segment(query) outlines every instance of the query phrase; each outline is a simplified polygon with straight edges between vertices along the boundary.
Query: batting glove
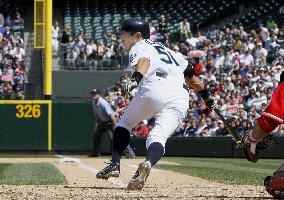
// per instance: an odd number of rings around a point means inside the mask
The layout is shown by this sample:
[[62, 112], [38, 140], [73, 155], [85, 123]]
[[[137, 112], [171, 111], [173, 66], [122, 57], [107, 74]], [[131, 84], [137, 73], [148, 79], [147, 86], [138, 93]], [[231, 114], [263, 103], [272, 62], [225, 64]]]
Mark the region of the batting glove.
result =
[[125, 95], [126, 94], [130, 93], [132, 89], [137, 86], [137, 82], [132, 80], [129, 80], [125, 82], [122, 86], [122, 91]]
[[218, 109], [218, 106], [216, 98], [210, 94], [208, 98], [204, 100], [205, 104], [211, 109]]
[[215, 97], [210, 94], [207, 89], [203, 89], [205, 90], [199, 91], [198, 92], [202, 98], [204, 102], [206, 105], [207, 106], [211, 109], [214, 110], [214, 109], [218, 109], [217, 101]]

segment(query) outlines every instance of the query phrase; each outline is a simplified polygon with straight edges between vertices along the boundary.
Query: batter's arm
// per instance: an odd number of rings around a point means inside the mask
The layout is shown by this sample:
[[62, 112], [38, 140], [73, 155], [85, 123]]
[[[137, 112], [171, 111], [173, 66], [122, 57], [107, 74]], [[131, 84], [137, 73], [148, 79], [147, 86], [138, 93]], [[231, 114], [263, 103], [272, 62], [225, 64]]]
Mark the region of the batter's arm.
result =
[[147, 72], [149, 68], [150, 64], [150, 60], [147, 58], [143, 57], [139, 59], [137, 63], [135, 72], [139, 72], [140, 73], [144, 76]]
[[198, 93], [199, 93], [202, 98], [207, 106], [212, 109], [217, 109], [217, 102], [216, 100], [209, 92], [204, 86], [204, 85], [196, 75], [195, 77], [195, 72], [192, 65], [189, 63], [187, 67], [184, 71], [184, 77], [186, 82], [188, 86], [192, 87]]
[[193, 89], [198, 92], [204, 90], [204, 85], [196, 75], [195, 77], [195, 72], [193, 68], [192, 64], [189, 63], [187, 67], [184, 71], [183, 74], [184, 72], [184, 77], [187, 85], [191, 87]]
[[127, 82], [123, 85], [122, 86], [122, 90], [124, 94], [126, 94], [128, 93], [138, 85], [143, 78], [144, 76], [147, 72], [149, 68], [150, 64], [150, 60], [147, 58], [143, 57], [141, 58], [140, 58], [135, 66], [135, 70], [130, 79], [131, 80]]
[[187, 85], [194, 89], [194, 90], [198, 92], [204, 90], [204, 85], [200, 80], [199, 78], [193, 75], [191, 78], [187, 77], [185, 77], [185, 82], [186, 80]]

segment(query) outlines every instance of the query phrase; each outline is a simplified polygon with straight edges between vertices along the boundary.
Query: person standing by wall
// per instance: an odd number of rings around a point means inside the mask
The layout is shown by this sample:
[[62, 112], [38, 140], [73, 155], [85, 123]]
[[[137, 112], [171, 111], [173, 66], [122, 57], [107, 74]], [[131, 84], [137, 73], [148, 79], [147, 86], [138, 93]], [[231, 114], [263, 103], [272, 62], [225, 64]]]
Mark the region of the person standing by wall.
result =
[[187, 38], [188, 36], [191, 32], [190, 28], [190, 24], [185, 17], [180, 23], [180, 41], [184, 42]]
[[52, 27], [52, 46], [54, 55], [57, 55], [59, 46], [58, 38], [59, 36], [59, 25], [58, 21], [55, 21]]
[[93, 136], [93, 153], [89, 156], [92, 157], [96, 157], [100, 156], [100, 142], [102, 134], [103, 135], [106, 131], [111, 139], [112, 139], [112, 135], [113, 127], [115, 126], [116, 122], [115, 113], [108, 102], [103, 98], [102, 98], [99, 90], [95, 89], [91, 92], [91, 94], [93, 111], [96, 117], [96, 123]]
[[[110, 104], [102, 97], [100, 91], [97, 89], [95, 89], [91, 91], [92, 105], [93, 111], [96, 117], [96, 123], [94, 131], [93, 140], [93, 153], [88, 157], [99, 157], [100, 155], [100, 141], [103, 134], [107, 132], [111, 141], [113, 138], [113, 134], [114, 128], [116, 125], [116, 113], [112, 108]], [[130, 148], [129, 144], [124, 152], [126, 156], [126, 158], [135, 158], [135, 155], [131, 147]]]
[[164, 15], [161, 15], [159, 18], [159, 30], [161, 38], [165, 39], [164, 38], [167, 32], [168, 25], [166, 19]]

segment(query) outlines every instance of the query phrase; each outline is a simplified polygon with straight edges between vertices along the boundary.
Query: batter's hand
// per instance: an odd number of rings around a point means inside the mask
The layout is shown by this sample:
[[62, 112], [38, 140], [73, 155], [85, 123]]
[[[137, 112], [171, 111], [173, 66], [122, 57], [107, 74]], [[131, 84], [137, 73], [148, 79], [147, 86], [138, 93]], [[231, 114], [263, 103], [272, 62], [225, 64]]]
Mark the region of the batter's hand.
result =
[[123, 84], [121, 89], [124, 94], [126, 94], [130, 92], [132, 87], [131, 86], [131, 81], [128, 81]]
[[215, 97], [210, 94], [210, 93], [205, 87], [204, 89], [197, 92], [202, 98], [207, 107], [208, 107], [213, 110], [216, 109], [218, 109], [217, 101]]
[[137, 82], [132, 80], [130, 80], [126, 81], [123, 85], [122, 83], [122, 89], [121, 89], [124, 94], [127, 94], [131, 92], [133, 88], [134, 89], [137, 85]]
[[216, 98], [210, 94], [208, 98], [206, 99], [204, 99], [204, 101], [207, 107], [208, 106], [210, 109], [215, 110], [213, 109], [218, 109], [218, 106]]

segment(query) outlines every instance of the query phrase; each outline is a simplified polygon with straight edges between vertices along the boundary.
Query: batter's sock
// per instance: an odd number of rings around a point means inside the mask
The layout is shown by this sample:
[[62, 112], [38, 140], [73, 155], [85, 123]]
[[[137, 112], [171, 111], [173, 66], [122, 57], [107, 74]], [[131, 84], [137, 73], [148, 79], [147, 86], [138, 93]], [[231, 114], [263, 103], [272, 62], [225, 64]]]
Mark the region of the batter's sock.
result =
[[120, 127], [116, 127], [114, 131], [113, 142], [113, 143], [112, 162], [120, 164], [120, 159], [123, 152], [126, 148], [129, 143], [130, 137], [130, 133], [126, 128]]
[[153, 165], [154, 165], [160, 160], [164, 153], [164, 148], [162, 144], [158, 142], [155, 142], [151, 144], [150, 145], [148, 148], [147, 154], [146, 161], [149, 161], [153, 167]]

